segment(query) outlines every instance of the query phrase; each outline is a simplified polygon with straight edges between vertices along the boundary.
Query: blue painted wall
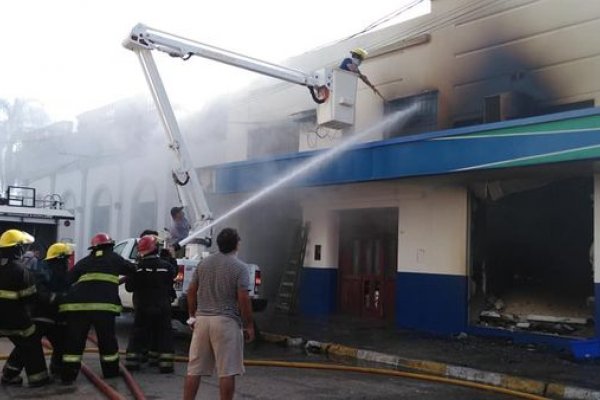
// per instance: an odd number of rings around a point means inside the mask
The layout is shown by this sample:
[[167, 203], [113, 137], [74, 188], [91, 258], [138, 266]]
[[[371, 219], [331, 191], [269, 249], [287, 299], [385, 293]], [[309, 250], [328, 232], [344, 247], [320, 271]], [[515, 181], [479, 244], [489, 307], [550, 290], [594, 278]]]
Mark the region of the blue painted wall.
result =
[[302, 315], [309, 316], [326, 316], [334, 314], [337, 309], [337, 269], [314, 268], [304, 267], [301, 273], [301, 282], [299, 290], [299, 310]]
[[444, 334], [458, 333], [466, 330], [467, 324], [467, 278], [463, 276], [398, 272], [396, 283], [396, 323], [397, 327]]
[[596, 283], [594, 284], [595, 308], [594, 312], [595, 330], [595, 337], [600, 339], [600, 283]]

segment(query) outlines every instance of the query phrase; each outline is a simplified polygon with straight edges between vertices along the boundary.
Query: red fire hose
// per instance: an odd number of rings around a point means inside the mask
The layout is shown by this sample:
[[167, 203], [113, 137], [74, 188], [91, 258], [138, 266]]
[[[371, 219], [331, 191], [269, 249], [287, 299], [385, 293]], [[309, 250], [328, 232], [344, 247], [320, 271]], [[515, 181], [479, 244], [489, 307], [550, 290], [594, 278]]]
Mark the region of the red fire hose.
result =
[[[130, 391], [136, 400], [147, 400], [145, 395], [142, 389], [122, 362], [119, 362], [119, 368], [126, 383]], [[88, 335], [88, 339], [98, 347], [98, 343], [96, 337], [92, 335]]]
[[[124, 396], [123, 396], [105, 382], [86, 365], [83, 362], [81, 365], [81, 370], [88, 380], [97, 387], [99, 391], [105, 395], [109, 400], [126, 400]], [[47, 349], [52, 350], [51, 344], [44, 338], [42, 341], [43, 346]]]

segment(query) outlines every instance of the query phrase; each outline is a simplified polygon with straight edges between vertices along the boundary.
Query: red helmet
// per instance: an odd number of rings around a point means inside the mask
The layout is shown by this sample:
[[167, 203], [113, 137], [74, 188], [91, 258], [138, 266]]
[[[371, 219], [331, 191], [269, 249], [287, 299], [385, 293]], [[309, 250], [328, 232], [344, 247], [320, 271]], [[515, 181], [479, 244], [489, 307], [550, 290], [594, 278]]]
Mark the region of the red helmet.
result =
[[114, 241], [111, 238], [107, 233], [98, 233], [92, 237], [91, 242], [91, 246], [87, 249], [91, 249], [90, 250], [103, 245], [114, 245]]
[[141, 257], [154, 253], [158, 251], [158, 238], [153, 235], [146, 235], [139, 239], [138, 244], [138, 253]]

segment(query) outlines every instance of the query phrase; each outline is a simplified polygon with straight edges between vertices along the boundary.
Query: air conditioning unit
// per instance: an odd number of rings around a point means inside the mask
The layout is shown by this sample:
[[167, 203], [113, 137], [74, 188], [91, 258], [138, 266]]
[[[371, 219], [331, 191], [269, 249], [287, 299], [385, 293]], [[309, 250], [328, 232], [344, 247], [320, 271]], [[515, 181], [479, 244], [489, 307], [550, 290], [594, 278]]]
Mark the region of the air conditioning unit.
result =
[[483, 119], [485, 123], [496, 122], [510, 119], [521, 118], [529, 116], [533, 114], [534, 101], [529, 95], [515, 91], [509, 91], [486, 97], [484, 99], [484, 106]]

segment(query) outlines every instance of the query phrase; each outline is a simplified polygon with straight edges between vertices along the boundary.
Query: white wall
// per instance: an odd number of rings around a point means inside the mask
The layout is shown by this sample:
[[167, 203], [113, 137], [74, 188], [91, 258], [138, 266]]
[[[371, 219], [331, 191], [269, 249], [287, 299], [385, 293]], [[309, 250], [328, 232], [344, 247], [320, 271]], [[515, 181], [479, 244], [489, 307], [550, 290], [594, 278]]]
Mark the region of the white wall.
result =
[[[437, 185], [432, 178], [430, 181], [397, 182], [381, 182], [308, 189], [303, 192], [304, 199], [302, 203], [304, 220], [311, 223], [311, 228], [305, 262], [306, 266], [317, 268], [338, 268], [338, 258], [339, 222], [337, 211], [347, 209], [381, 208], [394, 207], [399, 208], [398, 239], [398, 271], [458, 275], [467, 275], [467, 237], [468, 219], [467, 190], [461, 186]], [[319, 262], [314, 260], [313, 248], [318, 244], [322, 246], [322, 258]]]
[[94, 196], [100, 187], [108, 189], [111, 205], [111, 212], [109, 233], [117, 241], [140, 233], [131, 231], [131, 224], [133, 209], [139, 193], [140, 184], [150, 185], [150, 191], [155, 193], [157, 206], [156, 226], [147, 226], [161, 231], [164, 227], [169, 227], [171, 223], [169, 213], [170, 208], [178, 204], [175, 188], [170, 176], [171, 164], [167, 152], [153, 155], [148, 159], [141, 157], [134, 157], [116, 162], [110, 162], [80, 166], [70, 170], [58, 172], [54, 175], [29, 183], [29, 185], [36, 188], [39, 194], [56, 193], [62, 196], [71, 192], [75, 201], [75, 239], [78, 246], [78, 256], [85, 255], [87, 246], [91, 238], [91, 220]]
[[[284, 63], [305, 71], [314, 71], [326, 66], [337, 66], [352, 48], [359, 46], [366, 48], [371, 54], [360, 67], [386, 99], [393, 100], [433, 90], [439, 91], [438, 114], [438, 129], [449, 128], [457, 121], [481, 117], [484, 97], [508, 91], [525, 92], [541, 105], [554, 105], [594, 99], [600, 106], [600, 81], [597, 77], [600, 66], [600, 41], [591, 39], [600, 28], [600, 2], [585, 0], [548, 0], [542, 1], [520, 0], [497, 2], [478, 11], [456, 18], [456, 11], [473, 4], [471, 0], [434, 0], [430, 14], [390, 27], [307, 52]], [[248, 89], [238, 94], [239, 104], [233, 106], [229, 129], [237, 134], [231, 140], [239, 141], [248, 126], [256, 127], [255, 122], [291, 120], [293, 114], [317, 108], [304, 88], [264, 78]], [[362, 83], [358, 85], [355, 130], [361, 130], [379, 120], [383, 113], [383, 102]], [[337, 141], [328, 136], [322, 139], [316, 138], [308, 145], [304, 134], [300, 139], [299, 151], [334, 146]], [[387, 52], [391, 46], [402, 44], [407, 38], [423, 37], [424, 32], [431, 33], [430, 40], [414, 46]], [[226, 158], [230, 161], [245, 159], [243, 152], [236, 152]], [[376, 133], [363, 141], [380, 140], [382, 135]]]
[[444, 187], [425, 192], [421, 199], [404, 201], [400, 203], [400, 217], [398, 263], [398, 270], [404, 272], [431, 273], [457, 275], [467, 275], [467, 254], [468, 220], [467, 193], [466, 189], [457, 187]]

